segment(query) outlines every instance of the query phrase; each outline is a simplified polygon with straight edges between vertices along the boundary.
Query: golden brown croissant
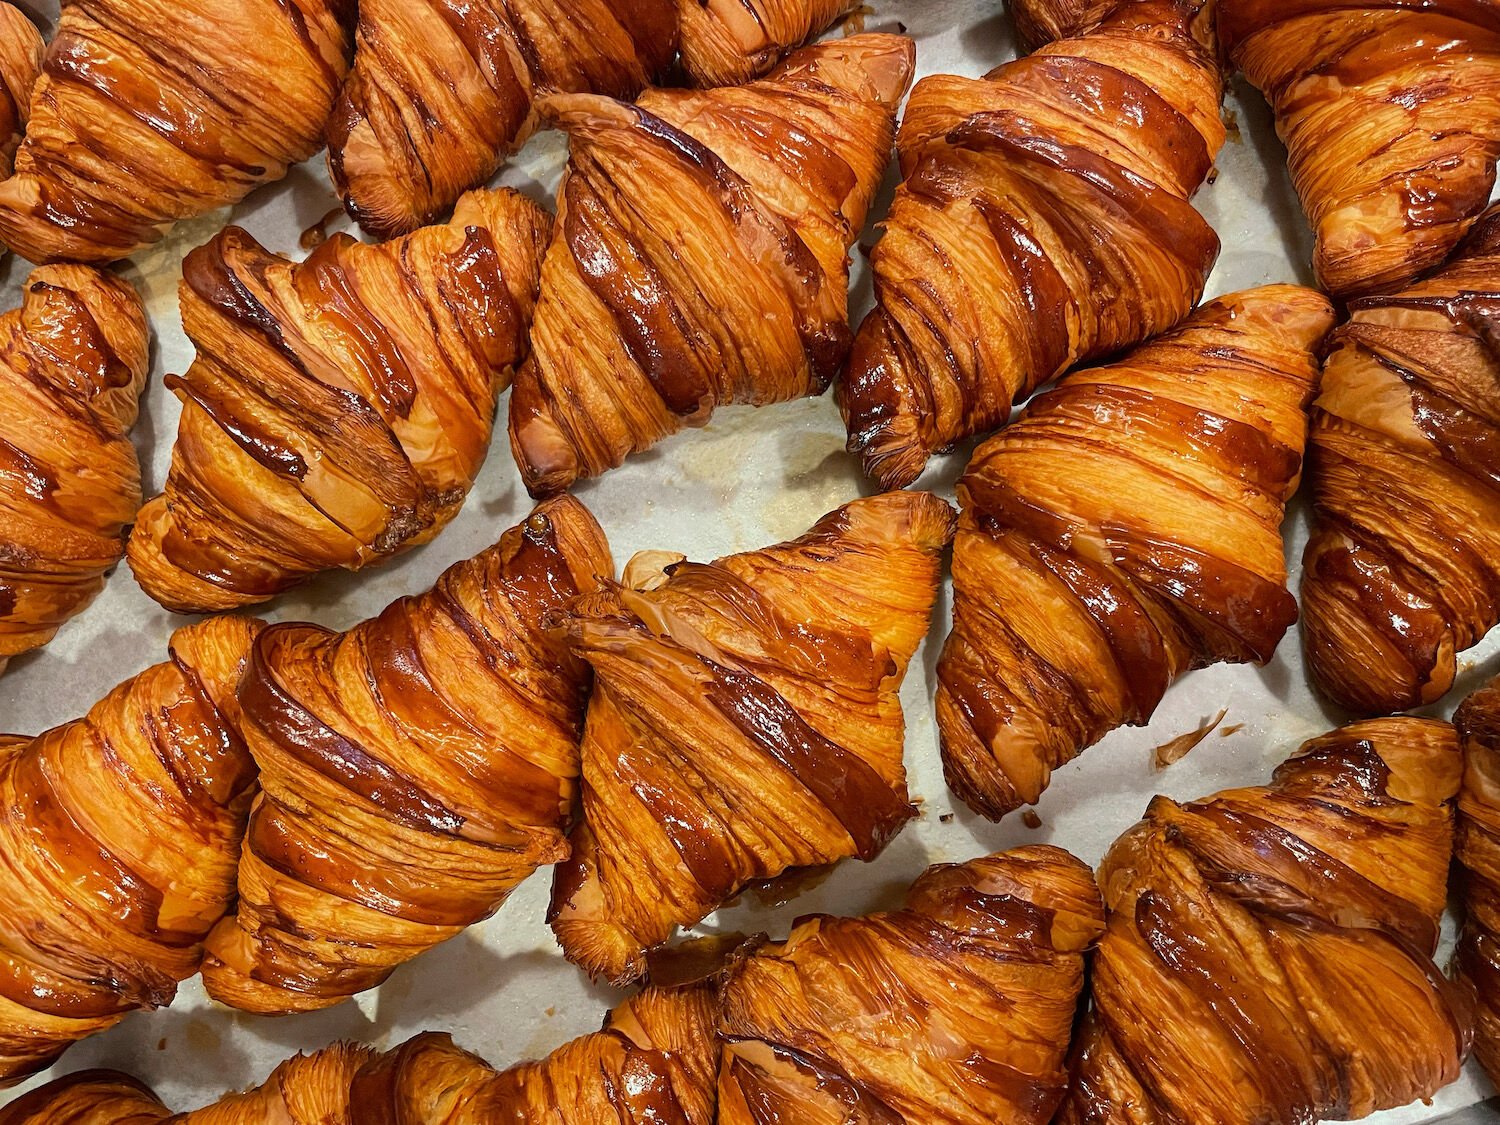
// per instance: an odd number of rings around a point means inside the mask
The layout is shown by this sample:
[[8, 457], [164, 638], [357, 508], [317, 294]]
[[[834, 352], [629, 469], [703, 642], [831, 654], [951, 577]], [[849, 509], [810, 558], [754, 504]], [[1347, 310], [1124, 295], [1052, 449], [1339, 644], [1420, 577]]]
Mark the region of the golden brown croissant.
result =
[[21, 10], [0, 0], [0, 178], [9, 177], [15, 151], [24, 134], [29, 113], [31, 90], [40, 75], [45, 44], [38, 29]]
[[1458, 947], [1457, 968], [1474, 988], [1476, 999], [1475, 1055], [1493, 1082], [1500, 1081], [1500, 678], [1471, 695], [1459, 708], [1455, 718], [1465, 757], [1465, 774], [1460, 795], [1456, 854], [1465, 871], [1463, 887], [1466, 916]]
[[524, 351], [540, 259], [550, 223], [544, 212], [513, 191], [480, 191], [464, 197], [450, 223], [373, 247], [336, 235], [298, 265], [269, 253], [244, 231], [232, 226], [187, 257], [180, 293], [184, 325], [198, 352], [186, 375], [166, 381], [184, 403], [165, 492], [143, 507], [129, 545], [130, 564], [145, 591], [168, 608], [188, 612], [223, 610], [263, 601], [325, 568], [358, 569], [428, 540], [457, 514], [488, 451], [496, 399]]
[[1477, 227], [1470, 243], [1445, 270], [1395, 295], [1365, 297], [1351, 304], [1351, 320], [1336, 333], [1313, 414], [1311, 472], [1315, 505], [1314, 528], [1304, 556], [1302, 589], [1303, 635], [1309, 669], [1317, 688], [1341, 706], [1362, 713], [1390, 713], [1433, 702], [1452, 688], [1458, 653], [1476, 643], [1500, 621], [1500, 210]]
[[1288, 152], [1292, 177], [1316, 236], [1314, 267], [1320, 285], [1339, 299], [1398, 288], [1442, 262], [1489, 202], [1500, 148], [1500, 8], [1483, 0], [1241, 0], [1220, 0], [1215, 11], [1223, 51], [1269, 101]]
[[695, 85], [706, 87], [745, 83], [769, 71], [790, 49], [795, 48], [860, 6], [860, 0], [675, 0], [681, 21], [682, 64]]
[[946, 504], [928, 493], [902, 493], [857, 500], [829, 514], [799, 539], [703, 565], [676, 560], [663, 567], [660, 551], [637, 555], [623, 580], [574, 605], [567, 626], [575, 651], [592, 665], [596, 676], [583, 743], [582, 819], [572, 834], [572, 854], [557, 870], [550, 920], [566, 955], [591, 973], [624, 983], [644, 973], [646, 951], [668, 940], [678, 926], [692, 926], [753, 881], [771, 879], [791, 868], [829, 864], [849, 856], [872, 859], [911, 816], [902, 758], [904, 726], [898, 692], [908, 662], [925, 633], [939, 577], [939, 556], [952, 534], [953, 514]]
[[239, 689], [245, 735], [262, 773], [239, 868], [239, 906], [210, 935], [203, 973], [210, 996], [238, 1008], [275, 1013], [323, 1008], [381, 982], [393, 968], [492, 913], [535, 867], [563, 858], [574, 796], [588, 667], [543, 628], [545, 619], [573, 595], [593, 591], [613, 570], [603, 533], [583, 505], [565, 496], [545, 504], [481, 555], [451, 567], [427, 594], [398, 600], [377, 616], [340, 635], [308, 624], [277, 624], [261, 634]]
[[904, 910], [861, 918], [813, 917], [799, 921], [787, 942], [763, 947], [737, 965], [725, 986], [720, 1032], [724, 1045], [719, 1088], [719, 1125], [994, 1125], [1047, 1125], [1063, 1093], [1067, 1076], [1063, 1066], [1083, 979], [1083, 954], [1103, 931], [1103, 908], [1089, 868], [1058, 848], [1025, 847], [963, 864], [933, 866], [913, 885]]
[[15, 158], [14, 176], [0, 183], [0, 241], [33, 261], [113, 261], [158, 241], [175, 222], [236, 202], [259, 185], [281, 178], [289, 165], [308, 159], [322, 145], [322, 132], [347, 68], [354, 24], [354, 0], [68, 0], [34, 91], [24, 140]]
[[1356, 724], [1312, 740], [1276, 771], [1269, 786], [1228, 791], [1185, 805], [1157, 796], [1143, 820], [1117, 841], [1098, 872], [1110, 920], [1091, 967], [1092, 1006], [1074, 1048], [1072, 1086], [1057, 1121], [1062, 1125], [1213, 1123], [1217, 1125], [1298, 1125], [1326, 1118], [1349, 1120], [1425, 1097], [1457, 1078], [1471, 1038], [1467, 999], [1434, 965], [1453, 835], [1450, 803], [1459, 784], [1460, 762], [1452, 726], [1432, 720], [1400, 718]]
[[1265, 663], [1298, 613], [1287, 580], [1280, 529], [1285, 503], [1296, 487], [1307, 428], [1305, 410], [1318, 375], [1314, 350], [1333, 323], [1332, 309], [1320, 293], [1292, 286], [1267, 286], [1211, 301], [1176, 329], [1111, 365], [1075, 373], [1033, 401], [1024, 418], [977, 449], [958, 490], [963, 511], [953, 557], [954, 622], [941, 659], [936, 706], [948, 783], [975, 810], [993, 818], [1038, 799], [1055, 769], [1119, 725], [1146, 723], [1167, 687], [1186, 670], [1220, 661]]
[[[1029, 52], [1055, 40], [1084, 35], [1095, 29], [1120, 6], [1150, 0], [1008, 0], [1007, 9], [1013, 19], [1021, 46]], [[1203, 0], [1178, 0], [1178, 6], [1203, 14], [1195, 18], [1193, 25], [1194, 36], [1211, 52], [1218, 53], [1212, 26], [1212, 3], [1205, 4]]]
[[570, 135], [572, 147], [554, 239], [544, 262], [530, 358], [517, 375], [510, 406], [510, 443], [525, 482], [534, 496], [564, 490], [576, 479], [600, 474], [685, 426], [704, 426], [717, 405], [739, 402], [761, 405], [823, 392], [848, 351], [847, 257], [888, 160], [896, 104], [910, 83], [913, 43], [901, 35], [863, 35], [802, 49], [766, 78], [746, 86], [701, 91], [648, 91], [635, 106], [586, 95], [549, 97], [540, 108]]
[[234, 689], [259, 624], [248, 619], [221, 617], [179, 630], [172, 639], [171, 658], [126, 681], [95, 705], [86, 717], [33, 738], [0, 744], [0, 988], [0, 1085], [45, 1067], [75, 1040], [112, 1026], [133, 1009], [161, 1007], [172, 999], [177, 983], [198, 970], [202, 940], [233, 899], [235, 863], [255, 778], [254, 763], [239, 735]]
[[533, 97], [567, 91], [631, 98], [670, 64], [678, 41], [674, 0], [361, 0], [354, 65], [328, 124], [329, 170], [347, 209], [367, 231], [385, 239], [406, 233], [445, 214], [464, 191], [483, 184], [534, 127]]
[[129, 435], [148, 368], [147, 324], [140, 297], [127, 282], [85, 266], [38, 267], [25, 284], [22, 307], [0, 315], [0, 672], [9, 658], [47, 643], [67, 620], [87, 607], [124, 551], [124, 533], [141, 501], [140, 470]]
[[904, 178], [871, 259], [877, 304], [859, 328], [838, 397], [849, 429], [849, 449], [863, 455], [866, 471], [887, 488], [915, 481], [931, 453], [1004, 424], [1013, 401], [1077, 363], [1117, 351], [1176, 324], [1196, 304], [1218, 251], [1218, 237], [1187, 201], [1205, 178], [1223, 141], [1218, 66], [1190, 35], [1191, 11], [1164, 0], [1123, 5], [1099, 30], [1083, 38], [1059, 41], [977, 80], [937, 74], [916, 84], [897, 139]]

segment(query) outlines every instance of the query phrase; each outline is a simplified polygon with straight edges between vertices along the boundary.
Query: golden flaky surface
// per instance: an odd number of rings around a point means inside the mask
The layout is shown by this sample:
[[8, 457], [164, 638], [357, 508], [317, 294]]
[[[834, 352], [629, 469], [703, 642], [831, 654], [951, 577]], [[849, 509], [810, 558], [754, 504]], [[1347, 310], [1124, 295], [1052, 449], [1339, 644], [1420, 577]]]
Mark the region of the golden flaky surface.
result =
[[565, 496], [543, 505], [481, 555], [449, 568], [428, 593], [398, 600], [379, 615], [340, 635], [309, 624], [276, 624], [260, 636], [239, 689], [246, 739], [262, 774], [239, 868], [238, 909], [210, 935], [203, 979], [210, 996], [235, 1007], [269, 1013], [323, 1008], [381, 982], [393, 968], [495, 911], [522, 878], [567, 854], [566, 833], [575, 799], [588, 668], [547, 625], [569, 598], [593, 591], [613, 570], [603, 533], [583, 505]]
[[629, 99], [666, 70], [677, 45], [676, 0], [361, 0], [354, 64], [328, 125], [329, 163], [334, 184], [349, 211], [367, 231], [386, 239], [443, 217], [463, 192], [484, 183], [534, 128], [533, 98], [550, 93], [594, 93]]
[[1334, 321], [1328, 301], [1313, 290], [1278, 284], [1209, 301], [1178, 328], [1111, 365], [1074, 373], [1032, 402], [1024, 418], [977, 449], [958, 490], [963, 511], [953, 557], [954, 622], [940, 661], [936, 706], [946, 773], [953, 790], [976, 810], [993, 818], [1037, 800], [1056, 768], [1119, 725], [1146, 723], [1168, 686], [1188, 669], [1222, 661], [1267, 661], [1298, 612], [1287, 582], [1281, 533], [1284, 505], [1297, 485], [1307, 428], [1305, 411], [1319, 373], [1314, 352]]
[[1089, 867], [1059, 849], [1037, 845], [927, 871], [912, 887], [903, 910], [860, 918], [814, 917], [801, 920], [786, 942], [762, 947], [738, 965], [724, 986], [718, 1122], [722, 1125], [994, 1125], [1047, 1125], [1063, 1093], [1067, 1077], [1063, 1066], [1083, 979], [1083, 955], [1103, 931], [1103, 907]]
[[1473, 987], [1476, 994], [1475, 1054], [1492, 1081], [1500, 1083], [1500, 678], [1468, 697], [1454, 716], [1465, 757], [1465, 774], [1460, 795], [1456, 853], [1464, 869], [1462, 888], [1466, 916], [1458, 947], [1457, 968]]
[[11, 173], [13, 156], [24, 134], [29, 113], [31, 90], [40, 75], [45, 44], [38, 29], [21, 10], [0, 0], [0, 177], [8, 177]]
[[785, 54], [860, 6], [860, 0], [673, 0], [680, 17], [682, 64], [693, 84], [704, 87], [741, 84], [767, 73]]
[[1320, 285], [1339, 299], [1398, 288], [1442, 262], [1489, 202], [1500, 148], [1500, 9], [1485, 0], [1362, 0], [1220, 0], [1216, 7], [1218, 31], [1227, 54], [1270, 101], [1289, 157], [1291, 175], [1316, 236], [1314, 266]]
[[793, 55], [766, 78], [746, 86], [702, 91], [649, 91], [633, 106], [597, 96], [567, 95], [544, 99], [541, 112], [571, 136], [571, 158], [561, 192], [555, 237], [545, 259], [529, 358], [517, 376], [510, 404], [510, 439], [524, 482], [535, 496], [563, 490], [580, 477], [596, 476], [683, 427], [704, 425], [718, 404], [764, 405], [822, 392], [844, 361], [849, 345], [847, 250], [857, 236], [889, 158], [896, 104], [910, 83], [915, 48], [903, 35], [862, 35], [809, 47]]
[[373, 247], [338, 234], [298, 264], [269, 253], [238, 227], [228, 228], [186, 258], [180, 296], [184, 325], [198, 352], [186, 375], [166, 379], [184, 404], [165, 490], [142, 509], [129, 545], [129, 562], [145, 592], [170, 609], [200, 613], [259, 603], [326, 568], [358, 569], [428, 540], [460, 509], [489, 448], [496, 400], [525, 350], [538, 270], [551, 221], [537, 206], [509, 190], [470, 192], [448, 223]]
[[1434, 720], [1399, 718], [1358, 723], [1315, 739], [1275, 772], [1270, 786], [1227, 791], [1186, 806], [1157, 796], [1143, 821], [1117, 841], [1098, 871], [1110, 921], [1091, 965], [1092, 1005], [1074, 1048], [1073, 1084], [1058, 1120], [1061, 1125], [1214, 1123], [1218, 1125], [1297, 1125], [1321, 1119], [1353, 1119], [1429, 1096], [1457, 1077], [1470, 1042], [1467, 998], [1434, 965], [1453, 837], [1451, 802], [1459, 786], [1461, 763], [1453, 727]]
[[124, 554], [124, 535], [141, 501], [140, 469], [129, 436], [148, 369], [148, 332], [142, 301], [129, 283], [86, 266], [59, 265], [37, 268], [23, 286], [22, 306], [0, 315], [0, 672], [10, 657], [46, 644], [67, 620], [84, 609], [103, 586], [106, 574]]
[[1303, 637], [1310, 673], [1318, 689], [1344, 708], [1363, 713], [1390, 713], [1436, 701], [1453, 686], [1458, 654], [1477, 642], [1500, 621], [1500, 215], [1500, 210], [1487, 217], [1451, 264], [1436, 275], [1394, 295], [1371, 296], [1353, 302], [1351, 320], [1336, 333], [1314, 410], [1310, 458], [1315, 507], [1313, 532], [1305, 552], [1302, 583]]
[[13, 176], [0, 183], [0, 241], [33, 261], [113, 261], [159, 240], [173, 223], [236, 202], [258, 185], [283, 177], [289, 165], [309, 158], [321, 147], [323, 128], [346, 72], [353, 41], [354, 0], [77, 0], [64, 3], [56, 35], [46, 51], [43, 74], [34, 88], [25, 137], [16, 155]]
[[1176, 324], [1199, 298], [1220, 244], [1212, 229], [1187, 201], [1207, 175], [1223, 139], [1218, 68], [1190, 35], [1191, 10], [1161, 0], [1127, 5], [1087, 38], [1058, 41], [979, 80], [939, 74], [919, 81], [908, 104], [897, 142], [904, 176], [871, 259], [877, 303], [860, 327], [839, 393], [852, 451], [862, 454], [867, 472], [886, 488], [915, 481], [930, 455], [966, 436], [992, 431], [1007, 420], [1013, 401], [1077, 363], [1117, 351]]
[[46, 1066], [75, 1040], [111, 1026], [130, 1011], [170, 1003], [179, 982], [198, 970], [202, 938], [222, 915], [234, 896], [234, 871], [256, 771], [241, 737], [234, 690], [259, 624], [249, 619], [221, 617], [179, 630], [173, 637], [170, 658], [118, 686], [83, 717], [31, 739], [0, 739], [0, 1085]]
[[0, 1125], [452, 1125], [505, 1125], [510, 1122], [555, 1125], [713, 1125], [718, 1046], [713, 1033], [717, 1007], [713, 987], [697, 985], [679, 988], [648, 988], [612, 1010], [602, 1030], [573, 1040], [541, 1060], [497, 1072], [475, 1056], [454, 1046], [447, 1035], [426, 1032], [382, 1055], [362, 1046], [344, 1043], [286, 1061], [260, 1087], [194, 1112], [173, 1116], [151, 1092], [128, 1076], [108, 1071], [88, 1071], [57, 1080], [0, 1109]]
[[929, 493], [902, 493], [857, 500], [827, 515], [800, 539], [703, 565], [639, 554], [626, 569], [625, 580], [575, 604], [566, 625], [575, 651], [594, 667], [595, 679], [583, 744], [582, 819], [572, 835], [572, 856], [558, 867], [550, 920], [567, 957], [595, 975], [626, 982], [644, 973], [646, 952], [668, 940], [678, 926], [693, 925], [751, 882], [852, 856], [872, 859], [912, 815], [902, 760], [904, 724], [898, 693], [908, 660], [926, 632], [939, 578], [940, 554], [952, 535], [952, 509]]

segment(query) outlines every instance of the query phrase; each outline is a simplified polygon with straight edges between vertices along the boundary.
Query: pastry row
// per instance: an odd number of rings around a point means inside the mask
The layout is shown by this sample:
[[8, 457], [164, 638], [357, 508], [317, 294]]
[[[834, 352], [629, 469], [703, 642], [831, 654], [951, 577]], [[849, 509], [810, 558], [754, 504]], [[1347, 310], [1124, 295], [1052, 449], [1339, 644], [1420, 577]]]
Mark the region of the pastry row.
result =
[[[1095, 884], [1088, 867], [1057, 847], [1033, 846], [927, 870], [912, 886], [901, 909], [860, 917], [805, 916], [783, 941], [712, 939], [659, 960], [657, 980], [611, 1012], [601, 1031], [571, 1041], [543, 1059], [496, 1071], [440, 1034], [422, 1034], [385, 1053], [347, 1042], [283, 1063], [260, 1088], [177, 1117], [132, 1078], [106, 1071], [79, 1072], [33, 1091], [0, 1111], [2, 1125], [284, 1122], [292, 1125], [462, 1125], [504, 1121], [685, 1125], [841, 1122], [880, 1125], [1213, 1122], [1217, 1125], [1291, 1125], [1323, 1118], [1352, 1119], [1430, 1096], [1455, 1078], [1476, 1037], [1480, 1062], [1500, 1078], [1495, 906], [1500, 859], [1500, 681], [1469, 699], [1452, 725], [1413, 717], [1365, 721], [1311, 740], [1264, 784], [1182, 804], [1160, 796], [1105, 857]], [[1469, 914], [1453, 981], [1433, 962], [1455, 835], [1453, 801], [1461, 788], [1456, 846], [1467, 871]]]

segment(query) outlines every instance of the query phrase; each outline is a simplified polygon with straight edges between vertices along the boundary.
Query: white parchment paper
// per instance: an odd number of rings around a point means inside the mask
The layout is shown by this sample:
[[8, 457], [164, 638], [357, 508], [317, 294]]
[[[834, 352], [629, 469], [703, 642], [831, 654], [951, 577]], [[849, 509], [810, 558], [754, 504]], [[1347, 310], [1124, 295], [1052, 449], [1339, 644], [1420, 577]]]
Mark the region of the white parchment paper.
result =
[[[943, 784], [932, 712], [936, 660], [949, 620], [947, 589], [935, 609], [932, 635], [911, 666], [902, 695], [908, 718], [907, 762], [921, 814], [873, 864], [845, 863], [785, 905], [748, 896], [710, 919], [705, 928], [785, 933], [794, 917], [808, 912], [857, 913], [892, 906], [924, 867], [1030, 842], [1054, 842], [1094, 864], [1158, 791], [1186, 801], [1228, 786], [1259, 784], [1299, 742], [1340, 722], [1309, 691], [1295, 629], [1267, 668], [1220, 666], [1189, 674], [1169, 691], [1149, 728], [1118, 730], [1057, 774], [1029, 829], [1019, 815], [993, 826], [952, 799]], [[259, 1082], [284, 1056], [347, 1036], [387, 1048], [424, 1029], [444, 1030], [500, 1067], [547, 1051], [594, 1028], [620, 994], [590, 983], [562, 958], [542, 919], [551, 879], [544, 871], [522, 886], [498, 915], [401, 969], [381, 988], [326, 1012], [278, 1019], [243, 1015], [215, 1005], [189, 980], [170, 1010], [131, 1016], [115, 1029], [76, 1046], [43, 1079], [95, 1065], [121, 1068], [154, 1085], [172, 1108], [196, 1108], [230, 1089]], [[576, 491], [602, 521], [619, 564], [640, 549], [665, 547], [702, 560], [798, 535], [822, 513], [870, 489], [844, 446], [844, 433], [831, 396], [781, 406], [721, 409], [707, 428], [676, 437]], [[161, 246], [138, 255], [123, 271], [146, 295], [154, 335], [153, 374], [136, 434], [149, 495], [163, 483], [178, 415], [178, 402], [160, 386], [162, 373], [184, 371], [193, 355], [178, 318], [176, 290], [182, 256], [229, 221], [243, 225], [272, 250], [300, 257], [299, 235], [337, 207], [320, 157], [231, 209], [179, 226]], [[163, 658], [177, 618], [150, 602], [122, 564], [96, 603], [41, 652], [15, 660], [0, 682], [0, 731], [34, 733], [80, 714], [116, 682]], [[1311, 239], [1284, 170], [1284, 155], [1259, 94], [1239, 82], [1226, 103], [1232, 129], [1215, 180], [1196, 201], [1225, 244], [1208, 295], [1275, 281], [1308, 281]], [[486, 547], [531, 507], [505, 446], [503, 399], [492, 453], [461, 515], [434, 542], [376, 570], [326, 575], [263, 609], [261, 616], [347, 628], [399, 596], [424, 589], [448, 565]], [[918, 72], [980, 74], [1017, 54], [1001, 0], [874, 0], [864, 25], [871, 30], [904, 29], [918, 41]], [[535, 137], [499, 180], [549, 202], [566, 154], [558, 135]], [[1493, 1092], [1472, 1064], [1463, 1079], [1421, 1104], [1369, 1118], [1383, 1125], [1426, 1122]], [[1500, 667], [1500, 635], [1465, 655], [1460, 681], [1441, 714]], [[1152, 749], [1201, 725], [1227, 707], [1225, 723], [1179, 763], [1158, 772]], [[935, 461], [920, 484], [950, 498], [968, 448]], [[14, 307], [29, 265], [12, 255], [0, 264], [0, 308]], [[1287, 519], [1287, 549], [1295, 590], [1308, 515], [1299, 501]], [[856, 251], [852, 305], [856, 321], [871, 303], [865, 261]], [[57, 13], [50, 0], [22, 0], [43, 21]], [[873, 213], [883, 215], [891, 183]], [[328, 229], [347, 229], [341, 212]]]

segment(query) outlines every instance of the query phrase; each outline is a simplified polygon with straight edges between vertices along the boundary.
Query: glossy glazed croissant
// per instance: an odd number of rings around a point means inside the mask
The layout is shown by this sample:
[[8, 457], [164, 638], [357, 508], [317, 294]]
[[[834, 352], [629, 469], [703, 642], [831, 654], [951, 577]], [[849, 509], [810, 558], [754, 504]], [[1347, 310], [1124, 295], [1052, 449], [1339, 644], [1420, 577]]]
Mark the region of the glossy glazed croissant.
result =
[[354, 0], [129, 0], [72, 0], [64, 4], [56, 35], [46, 52], [43, 75], [34, 88], [25, 138], [16, 156], [13, 176], [0, 183], [0, 241], [33, 261], [113, 261], [158, 241], [175, 222], [237, 202], [257, 186], [283, 177], [289, 165], [308, 159], [321, 147], [323, 128], [347, 69], [354, 23]]
[[613, 570], [603, 533], [584, 506], [566, 496], [543, 505], [486, 551], [447, 570], [429, 593], [396, 601], [379, 615], [340, 635], [308, 624], [275, 624], [260, 636], [239, 689], [245, 735], [262, 775], [239, 867], [238, 908], [209, 935], [203, 973], [209, 995], [236, 1008], [275, 1013], [323, 1008], [379, 983], [398, 965], [492, 913], [535, 867], [562, 859], [574, 800], [588, 668], [545, 630], [543, 622], [569, 598], [590, 591]]
[[719, 1085], [719, 1125], [765, 1125], [771, 1121], [807, 1125], [1047, 1125], [1062, 1095], [1067, 1077], [1063, 1066], [1083, 979], [1083, 955], [1103, 931], [1103, 907], [1089, 867], [1055, 847], [1026, 847], [966, 863], [932, 867], [911, 887], [904, 910], [858, 918], [814, 917], [800, 920], [786, 942], [762, 947], [738, 965], [724, 985], [720, 1035], [724, 1042]]
[[952, 511], [929, 493], [902, 493], [857, 500], [829, 514], [798, 540], [704, 564], [664, 559], [659, 551], [636, 556], [623, 581], [575, 604], [566, 625], [574, 649], [596, 672], [583, 743], [582, 819], [572, 833], [572, 855], [558, 867], [550, 920], [566, 956], [592, 974], [623, 983], [644, 973], [646, 951], [668, 940], [678, 926], [692, 926], [751, 882], [775, 877], [791, 868], [829, 864], [849, 856], [872, 859], [911, 816], [902, 761], [904, 722], [897, 693], [908, 662], [925, 633], [939, 578], [939, 556], [952, 534]]
[[40, 75], [45, 44], [38, 29], [21, 10], [0, 0], [0, 178], [9, 177], [15, 151], [23, 136], [29, 114], [31, 90]]
[[769, 71], [785, 54], [860, 6], [860, 0], [676, 0], [681, 26], [682, 65], [695, 85], [705, 87], [745, 83]]
[[1226, 791], [1186, 806], [1157, 796], [1143, 821], [1115, 843], [1098, 872], [1110, 920], [1091, 965], [1092, 1006], [1074, 1048], [1072, 1083], [1058, 1125], [1212, 1122], [1216, 1125], [1295, 1125], [1327, 1118], [1347, 1120], [1430, 1096], [1457, 1076], [1471, 1039], [1466, 997], [1434, 965], [1453, 835], [1451, 805], [1461, 777], [1457, 741], [1448, 723], [1400, 717], [1355, 724], [1313, 740], [1275, 772], [1270, 786]]
[[1472, 984], [1476, 997], [1475, 1055], [1493, 1083], [1500, 1080], [1500, 678], [1468, 697], [1454, 716], [1465, 758], [1465, 773], [1460, 795], [1456, 855], [1465, 872], [1462, 892], [1466, 916], [1460, 937], [1456, 963], [1460, 974]]
[[184, 403], [165, 491], [143, 507], [129, 545], [129, 562], [145, 592], [170, 609], [201, 613], [261, 602], [326, 568], [359, 569], [430, 539], [457, 514], [489, 449], [496, 400], [523, 352], [548, 219], [539, 208], [512, 191], [481, 191], [462, 199], [450, 223], [374, 247], [335, 235], [297, 265], [266, 251], [243, 230], [231, 226], [186, 258], [180, 296], [184, 325], [198, 352], [186, 375], [166, 380]]
[[179, 982], [198, 970], [202, 940], [233, 899], [235, 865], [255, 777], [254, 763], [240, 737], [234, 691], [259, 623], [224, 616], [182, 629], [173, 635], [170, 659], [121, 684], [80, 719], [33, 738], [0, 741], [0, 995], [0, 1085], [45, 1067], [76, 1040], [115, 1024], [132, 1010], [169, 1004]]
[[1055, 42], [978, 80], [940, 74], [922, 79], [912, 93], [897, 141], [904, 178], [871, 259], [877, 304], [860, 326], [838, 395], [849, 432], [849, 449], [862, 455], [866, 471], [886, 488], [915, 481], [931, 453], [1004, 424], [1014, 401], [1079, 362], [1118, 351], [1177, 323], [1196, 304], [1219, 249], [1217, 235], [1187, 201], [1204, 180], [1224, 139], [1218, 66], [1190, 35], [1191, 10], [1163, 0], [1124, 5], [1088, 37]]
[[361, 226], [382, 239], [403, 234], [443, 217], [465, 190], [482, 185], [533, 128], [532, 98], [552, 92], [588, 92], [631, 99], [672, 61], [678, 38], [674, 0], [361, 0], [354, 64], [328, 125], [329, 167], [336, 190]]
[[1316, 236], [1314, 268], [1321, 286], [1339, 299], [1398, 288], [1442, 262], [1489, 202], [1500, 145], [1500, 9], [1475, 0], [1425, 0], [1419, 5], [1400, 0], [1223, 0], [1216, 5], [1217, 28], [1225, 53], [1270, 101], [1289, 156], [1291, 175]]
[[530, 357], [517, 376], [510, 407], [510, 442], [524, 481], [535, 496], [563, 490], [580, 477], [596, 476], [685, 426], [703, 426], [717, 405], [739, 402], [761, 405], [823, 392], [848, 350], [847, 250], [857, 236], [888, 159], [896, 104], [911, 79], [914, 46], [903, 36], [863, 35], [803, 49], [758, 83], [706, 91], [648, 91], [635, 106], [584, 95], [552, 97], [540, 105], [545, 115], [571, 135], [571, 159], [560, 197], [557, 230], [544, 262]]
[[1313, 414], [1311, 472], [1316, 514], [1302, 569], [1303, 638], [1310, 672], [1318, 689], [1342, 707], [1362, 713], [1390, 713], [1433, 702], [1453, 687], [1458, 653], [1476, 643], [1500, 621], [1500, 216], [1498, 210], [1476, 228], [1472, 240], [1442, 272], [1394, 295], [1372, 296], [1353, 302], [1351, 320], [1336, 333]]
[[1317, 378], [1315, 349], [1333, 323], [1332, 309], [1320, 293], [1292, 286], [1269, 286], [1215, 299], [1177, 328], [1111, 365], [1075, 373], [1033, 401], [1023, 419], [978, 448], [958, 489], [963, 510], [953, 558], [954, 623], [939, 664], [937, 710], [946, 774], [955, 793], [982, 814], [995, 818], [1039, 797], [1054, 770], [1119, 725], [1146, 723], [1169, 684], [1188, 669], [1218, 662], [1267, 661], [1298, 613], [1287, 580], [1280, 527], [1285, 503], [1297, 485], [1307, 427], [1305, 410]]
[[21, 307], [0, 315], [0, 672], [10, 657], [46, 644], [69, 618], [82, 611], [103, 587], [105, 576], [124, 553], [124, 533], [141, 501], [140, 470], [129, 435], [148, 368], [147, 324], [140, 297], [127, 282], [82, 265], [38, 267], [25, 282]]

